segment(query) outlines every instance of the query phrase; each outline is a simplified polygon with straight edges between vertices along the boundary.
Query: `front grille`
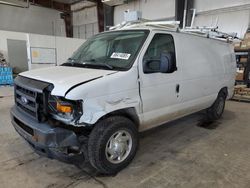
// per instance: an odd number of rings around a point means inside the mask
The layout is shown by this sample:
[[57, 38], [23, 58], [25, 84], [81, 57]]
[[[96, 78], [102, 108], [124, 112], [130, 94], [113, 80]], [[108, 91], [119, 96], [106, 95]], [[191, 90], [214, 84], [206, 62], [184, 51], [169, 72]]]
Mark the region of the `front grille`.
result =
[[40, 109], [38, 108], [41, 108], [42, 100], [41, 94], [38, 93], [29, 89], [27, 89], [18, 85], [16, 85], [15, 88], [15, 99], [17, 107], [18, 107], [27, 114], [28, 114], [34, 118], [34, 119], [38, 120], [40, 119], [39, 114]]
[[46, 121], [48, 115], [47, 111], [48, 101], [47, 103], [49, 93], [53, 90], [53, 85], [49, 83], [44, 82], [32, 79], [21, 76], [17, 76], [15, 80], [15, 98], [16, 106], [17, 106], [19, 110], [28, 115], [39, 122], [43, 122]]

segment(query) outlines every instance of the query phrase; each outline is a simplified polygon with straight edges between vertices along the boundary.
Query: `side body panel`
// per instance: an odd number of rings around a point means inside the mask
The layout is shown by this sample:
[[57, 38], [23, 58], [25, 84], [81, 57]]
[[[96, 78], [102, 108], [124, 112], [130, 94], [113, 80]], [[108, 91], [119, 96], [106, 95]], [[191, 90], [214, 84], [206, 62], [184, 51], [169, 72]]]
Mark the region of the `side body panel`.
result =
[[[233, 57], [234, 54], [229, 44], [224, 42], [192, 35], [181, 33], [175, 33], [167, 32], [173, 35], [175, 43], [176, 59], [178, 71], [169, 75], [161, 75], [161, 73], [154, 73], [150, 75], [144, 75], [142, 65], [143, 51], [139, 60], [140, 79], [142, 83], [141, 85], [143, 104], [143, 122], [139, 130], [145, 130], [158, 125], [201, 110], [210, 107], [214, 102], [221, 88], [226, 87], [228, 88], [229, 97], [231, 96], [235, 75], [235, 60]], [[179, 95], [177, 98], [175, 91], [175, 87], [177, 83], [180, 85], [179, 91]]]

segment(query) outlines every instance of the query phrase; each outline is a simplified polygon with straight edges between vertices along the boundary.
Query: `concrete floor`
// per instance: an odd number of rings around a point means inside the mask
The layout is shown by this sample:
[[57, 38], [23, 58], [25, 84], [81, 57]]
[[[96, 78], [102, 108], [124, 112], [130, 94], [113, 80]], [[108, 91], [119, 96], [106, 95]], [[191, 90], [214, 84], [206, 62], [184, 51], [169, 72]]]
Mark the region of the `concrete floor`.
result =
[[222, 119], [206, 128], [199, 126], [202, 114], [195, 114], [167, 124], [153, 130], [146, 132], [141, 135], [140, 148], [133, 162], [125, 169], [113, 177], [104, 177], [97, 174], [89, 166], [81, 170], [72, 165], [66, 164], [39, 156], [33, 152], [25, 142], [14, 130], [10, 122], [9, 112], [10, 108], [13, 104], [13, 88], [9, 87], [0, 87], [0, 99], [0, 187], [7, 188], [7, 187], [44, 188], [85, 187], [83, 188], [112, 187], [193, 187], [201, 188], [206, 187], [224, 187], [228, 188], [233, 187], [250, 188], [250, 104], [230, 101], [227, 103], [224, 115]]

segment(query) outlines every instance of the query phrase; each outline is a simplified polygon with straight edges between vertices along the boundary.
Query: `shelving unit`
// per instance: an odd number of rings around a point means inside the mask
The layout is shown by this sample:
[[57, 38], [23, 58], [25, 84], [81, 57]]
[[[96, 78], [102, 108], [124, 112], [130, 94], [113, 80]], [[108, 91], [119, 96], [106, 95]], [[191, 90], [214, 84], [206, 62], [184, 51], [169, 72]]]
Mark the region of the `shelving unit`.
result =
[[244, 49], [238, 49], [240, 50], [235, 50], [236, 60], [237, 64], [237, 68], [244, 70], [243, 77], [243, 79], [237, 80], [236, 78], [236, 85], [247, 85], [248, 88], [250, 88], [250, 49], [242, 50]]
[[[236, 57], [237, 67], [239, 70], [243, 70], [243, 74], [237, 76], [236, 78], [236, 83], [234, 90], [234, 97], [231, 99], [234, 100], [244, 102], [250, 102], [250, 49], [235, 49], [235, 53]], [[241, 78], [239, 79], [237, 79], [237, 78]], [[239, 74], [238, 72], [237, 74]]]

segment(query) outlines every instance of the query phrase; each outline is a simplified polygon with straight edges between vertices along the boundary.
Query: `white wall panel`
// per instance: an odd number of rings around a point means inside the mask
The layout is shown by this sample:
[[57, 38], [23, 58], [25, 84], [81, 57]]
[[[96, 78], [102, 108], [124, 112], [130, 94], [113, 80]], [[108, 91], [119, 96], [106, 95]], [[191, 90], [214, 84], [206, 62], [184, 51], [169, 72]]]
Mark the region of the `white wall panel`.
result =
[[[247, 29], [250, 24], [250, 0], [195, 0], [195, 8], [197, 11], [197, 16], [195, 17], [195, 21], [194, 25], [197, 26], [218, 26], [220, 31], [227, 32], [236, 32], [238, 36], [239, 37], [243, 38], [245, 33]], [[217, 22], [218, 19], [218, 24]]]
[[[4, 31], [0, 30], [0, 50], [4, 55], [8, 62], [8, 54], [7, 39], [23, 40], [27, 41], [27, 47], [51, 48], [56, 48], [57, 61], [57, 65], [59, 65], [65, 62], [81, 44], [82, 44], [86, 41], [83, 39], [70, 38], [62, 37], [58, 37], [45, 35], [31, 34], [18, 32]], [[31, 69], [40, 68], [48, 66], [54, 66], [56, 65], [50, 64], [33, 64], [31, 65], [29, 61], [29, 68]], [[30, 57], [30, 54], [27, 55]]]
[[[42, 35], [33, 34], [29, 34], [29, 43], [30, 47], [49, 48], [55, 48], [56, 50], [56, 65], [59, 65], [65, 62], [73, 53], [73, 52], [77, 50], [81, 44], [83, 44], [85, 40], [81, 39], [71, 38], [62, 37], [58, 37]], [[41, 65], [33, 64], [31, 64], [31, 65], [31, 69], [42, 67], [46, 66], [42, 64]]]
[[98, 22], [97, 13], [97, 9], [96, 7], [92, 7], [90, 8], [86, 8], [80, 11], [74, 12], [73, 13], [73, 27], [74, 37], [79, 38], [85, 39], [89, 38], [95, 34], [98, 33]]
[[195, 20], [195, 26], [216, 26], [216, 19], [218, 19], [218, 22], [217, 27], [218, 25], [220, 31], [227, 32], [236, 32], [238, 35], [238, 37], [242, 37], [243, 38], [246, 31], [248, 27], [249, 21], [249, 10], [246, 10], [242, 11], [238, 11], [225, 13], [221, 13], [212, 15], [201, 15], [196, 17]]
[[198, 12], [211, 10], [216, 9], [224, 8], [228, 7], [237, 6], [243, 5], [250, 4], [250, 0], [195, 0], [195, 8], [196, 8]]
[[93, 23], [97, 22], [98, 18], [97, 20], [97, 11], [96, 7], [90, 7], [92, 8], [87, 8], [82, 10], [82, 11], [73, 12], [73, 25], [76, 26], [92, 23]]
[[60, 18], [60, 12], [56, 10], [35, 6], [30, 5], [30, 7], [28, 8], [22, 8], [16, 7], [0, 4], [0, 29], [3, 30], [23, 32], [41, 34], [45, 35], [49, 35], [66, 36], [65, 31], [65, 25], [64, 20]]
[[133, 11], [137, 10], [142, 12], [142, 18], [146, 19], [155, 20], [161, 19], [172, 18], [175, 16], [175, 0], [136, 0], [138, 1], [131, 2], [127, 4], [116, 6], [114, 10], [114, 23], [115, 25], [120, 23], [124, 21], [124, 11], [129, 10]]

